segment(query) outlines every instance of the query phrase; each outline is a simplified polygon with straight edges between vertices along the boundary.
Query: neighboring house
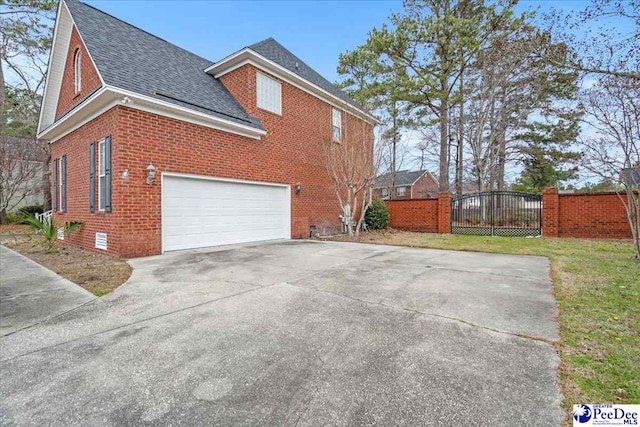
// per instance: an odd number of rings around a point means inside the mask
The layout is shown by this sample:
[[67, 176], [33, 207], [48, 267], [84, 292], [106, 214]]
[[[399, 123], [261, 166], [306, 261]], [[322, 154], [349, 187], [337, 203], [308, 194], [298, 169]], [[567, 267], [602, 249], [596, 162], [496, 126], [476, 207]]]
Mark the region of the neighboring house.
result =
[[382, 200], [395, 199], [409, 199], [430, 198], [437, 197], [439, 185], [437, 179], [429, 172], [425, 170], [413, 171], [405, 171], [396, 171], [395, 180], [395, 185], [392, 187], [393, 178], [391, 173], [384, 174], [376, 178], [374, 186], [374, 196]]
[[640, 165], [636, 165], [636, 166], [628, 168], [622, 169], [621, 177], [621, 181], [630, 187], [640, 186]]
[[6, 135], [0, 135], [0, 210], [15, 211], [23, 207], [43, 204], [43, 152], [34, 138]]
[[215, 63], [202, 58], [77, 0], [62, 0], [58, 10], [38, 137], [51, 142], [55, 217], [59, 225], [67, 221], [82, 221], [81, 229], [65, 238], [71, 243], [125, 257], [159, 254], [166, 251], [264, 240], [308, 237], [311, 225], [320, 231], [339, 227], [340, 208], [322, 161], [323, 143], [341, 143], [350, 129], [365, 129], [372, 139], [375, 119], [324, 78], [274, 40], [268, 39], [242, 49]]

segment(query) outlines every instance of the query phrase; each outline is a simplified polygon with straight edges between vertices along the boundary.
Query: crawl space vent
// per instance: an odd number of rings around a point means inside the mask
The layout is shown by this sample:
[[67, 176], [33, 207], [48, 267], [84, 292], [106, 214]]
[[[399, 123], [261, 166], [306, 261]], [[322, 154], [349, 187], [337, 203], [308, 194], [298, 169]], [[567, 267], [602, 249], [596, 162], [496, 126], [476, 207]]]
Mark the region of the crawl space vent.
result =
[[101, 249], [103, 250], [107, 250], [107, 234], [105, 233], [96, 233], [95, 238], [95, 248]]
[[64, 240], [64, 228], [62, 227], [58, 227], [57, 230], [57, 239], [62, 240]]

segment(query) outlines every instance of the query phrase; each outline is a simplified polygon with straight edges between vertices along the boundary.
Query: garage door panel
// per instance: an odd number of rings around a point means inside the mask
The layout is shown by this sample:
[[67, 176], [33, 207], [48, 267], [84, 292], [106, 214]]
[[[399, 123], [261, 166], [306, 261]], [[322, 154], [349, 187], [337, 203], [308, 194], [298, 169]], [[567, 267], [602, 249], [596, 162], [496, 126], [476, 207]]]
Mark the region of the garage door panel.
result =
[[205, 178], [169, 176], [163, 176], [162, 205], [163, 251], [174, 250], [275, 239], [290, 238], [290, 204], [288, 187], [245, 182], [231, 182]]

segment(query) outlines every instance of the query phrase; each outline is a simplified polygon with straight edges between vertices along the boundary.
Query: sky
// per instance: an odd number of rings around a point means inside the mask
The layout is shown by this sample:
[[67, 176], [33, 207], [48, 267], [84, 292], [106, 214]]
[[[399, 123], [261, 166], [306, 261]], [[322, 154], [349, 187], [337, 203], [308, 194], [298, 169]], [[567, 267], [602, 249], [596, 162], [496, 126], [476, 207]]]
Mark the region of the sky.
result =
[[[370, 29], [383, 25], [391, 13], [401, 11], [403, 2], [397, 0], [305, 1], [195, 1], [183, 0], [179, 1], [99, 0], [82, 0], [87, 3], [177, 45], [212, 61], [216, 61], [246, 46], [269, 37], [274, 38], [330, 81], [335, 81], [338, 77], [336, 70], [339, 54], [353, 49], [364, 42]], [[542, 11], [557, 6], [564, 10], [580, 10], [589, 2], [580, 0], [536, 1], [521, 1], [517, 8], [521, 11], [539, 7]]]
[[[259, 1], [183, 0], [81, 0], [114, 16], [214, 62], [253, 43], [272, 37], [330, 81], [336, 81], [339, 77], [336, 71], [339, 55], [365, 42], [369, 31], [387, 22], [390, 13], [402, 11], [402, 0], [329, 0], [321, 1], [301, 0]], [[590, 2], [586, 0], [521, 0], [517, 7], [519, 12], [535, 9], [542, 12], [557, 8], [565, 12], [582, 10]], [[410, 132], [403, 136], [404, 144], [411, 147], [418, 141], [420, 135]], [[416, 168], [413, 149], [409, 148], [410, 153], [403, 168]], [[519, 167], [514, 167], [507, 178], [511, 180], [519, 174]], [[435, 166], [430, 162], [427, 167], [436, 170]]]

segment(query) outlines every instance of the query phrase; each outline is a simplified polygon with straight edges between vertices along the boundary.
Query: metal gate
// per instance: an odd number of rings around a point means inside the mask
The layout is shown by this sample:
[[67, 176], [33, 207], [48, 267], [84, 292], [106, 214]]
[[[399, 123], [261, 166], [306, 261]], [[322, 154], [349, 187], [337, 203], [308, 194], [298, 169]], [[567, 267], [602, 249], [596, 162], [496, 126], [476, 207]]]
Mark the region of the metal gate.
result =
[[510, 191], [489, 191], [462, 195], [452, 199], [451, 214], [451, 233], [456, 234], [491, 235], [504, 236], [536, 236], [541, 234], [542, 220], [542, 196], [540, 195]]

